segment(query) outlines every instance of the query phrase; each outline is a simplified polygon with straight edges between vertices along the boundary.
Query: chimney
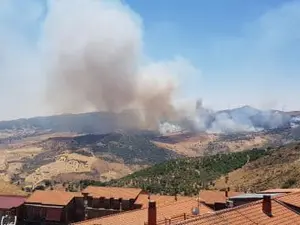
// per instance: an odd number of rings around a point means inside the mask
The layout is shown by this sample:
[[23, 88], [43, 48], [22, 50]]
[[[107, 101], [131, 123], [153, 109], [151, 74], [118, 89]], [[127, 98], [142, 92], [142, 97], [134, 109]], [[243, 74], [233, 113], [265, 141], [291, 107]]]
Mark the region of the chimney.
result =
[[149, 201], [148, 212], [148, 225], [156, 225], [157, 223], [157, 218], [156, 203], [156, 202], [151, 200]]
[[225, 191], [225, 197], [228, 198], [228, 193], [229, 195], [230, 188], [228, 187]]
[[262, 210], [266, 215], [271, 216], [272, 216], [272, 211], [271, 200], [271, 196], [265, 195], [263, 197]]

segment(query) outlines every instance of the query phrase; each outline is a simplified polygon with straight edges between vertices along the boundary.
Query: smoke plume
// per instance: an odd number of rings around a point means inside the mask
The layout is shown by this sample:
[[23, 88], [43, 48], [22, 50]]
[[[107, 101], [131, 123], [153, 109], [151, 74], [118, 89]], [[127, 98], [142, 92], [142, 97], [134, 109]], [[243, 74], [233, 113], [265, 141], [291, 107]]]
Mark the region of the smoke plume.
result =
[[88, 109], [116, 113], [130, 109], [134, 111], [136, 118], [130, 123], [138, 127], [157, 128], [161, 118], [170, 119], [176, 117], [176, 111], [173, 105], [174, 95], [178, 87], [176, 70], [174, 74], [175, 66], [183, 63], [186, 68], [192, 67], [181, 58], [163, 62], [147, 62], [143, 53], [142, 26], [140, 18], [128, 8], [120, 3], [111, 1], [73, 0], [51, 1], [43, 29], [44, 37], [40, 43], [43, 50], [43, 54], [49, 80], [47, 93], [48, 100], [55, 109], [61, 112], [81, 112]]

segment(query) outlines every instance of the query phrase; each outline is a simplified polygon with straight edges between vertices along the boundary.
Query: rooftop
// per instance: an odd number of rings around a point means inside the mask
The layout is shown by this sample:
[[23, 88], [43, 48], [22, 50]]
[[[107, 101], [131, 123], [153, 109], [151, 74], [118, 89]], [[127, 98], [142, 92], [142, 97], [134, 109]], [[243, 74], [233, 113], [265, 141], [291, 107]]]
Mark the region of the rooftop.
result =
[[[145, 209], [140, 209], [117, 214], [100, 218], [93, 219], [81, 222], [75, 224], [80, 225], [78, 224], [85, 225], [114, 225], [118, 224], [123, 225], [143, 225], [148, 219], [148, 208], [143, 208]], [[165, 220], [163, 219], [167, 218], [176, 217], [184, 214], [191, 215], [192, 208], [198, 206], [198, 201], [195, 199], [187, 199], [189, 200], [183, 199], [185, 200], [180, 200], [174, 203], [170, 203], [170, 204], [159, 207], [157, 207], [157, 221]], [[209, 208], [202, 204], [200, 206], [200, 213], [212, 213], [213, 211]]]
[[262, 200], [258, 201], [230, 209], [219, 211], [209, 215], [205, 215], [178, 223], [175, 224], [180, 225], [227, 225], [258, 225], [256, 224], [265, 225], [270, 225], [274, 224], [287, 225], [291, 224], [291, 222], [295, 225], [300, 225], [300, 215], [295, 212], [276, 200], [271, 200], [272, 206], [272, 216], [269, 216], [262, 211]]
[[247, 199], [251, 198], [254, 199], [252, 198], [258, 199], [262, 199], [264, 195], [265, 197], [266, 195], [269, 196], [273, 197], [276, 196], [281, 195], [281, 193], [272, 193], [274, 194], [264, 193], [266, 194], [261, 193], [255, 194], [257, 193], [247, 193], [245, 194], [239, 195], [231, 197], [229, 198], [232, 199]]
[[300, 192], [296, 192], [294, 193], [286, 194], [286, 195], [278, 197], [277, 199], [282, 202], [287, 204], [295, 206], [299, 208], [300, 208]]
[[51, 205], [64, 206], [68, 204], [74, 197], [82, 196], [82, 194], [78, 192], [71, 192], [59, 191], [55, 190], [47, 191], [36, 190], [36, 191], [32, 193], [30, 197], [25, 201], [25, 203], [34, 204]]
[[141, 192], [142, 192], [142, 189], [134, 188], [129, 188], [109, 187], [103, 187], [93, 186], [89, 186], [83, 190], [82, 193], [88, 193], [90, 197], [91, 196], [97, 198], [104, 197], [108, 199], [111, 198], [118, 199], [122, 198], [123, 199], [129, 200], [130, 199], [136, 199]]
[[[176, 201], [175, 196], [159, 195], [150, 195], [150, 199], [156, 202], [156, 206], [159, 207], [173, 203], [176, 203], [177, 201], [186, 200], [194, 200], [194, 198], [190, 197], [181, 196], [177, 196], [177, 200]], [[148, 203], [149, 201], [148, 196], [149, 198], [148, 194], [140, 194], [135, 202], [136, 205], [141, 205], [142, 209], [147, 208], [148, 208]]]
[[289, 193], [300, 192], [300, 188], [293, 188], [289, 189], [269, 189], [264, 191], [258, 192], [261, 193]]
[[21, 205], [25, 202], [26, 198], [27, 197], [22, 196], [6, 195], [0, 195], [0, 209], [5, 210], [20, 206]]
[[[199, 193], [200, 200], [201, 198], [205, 203], [210, 205], [216, 203], [216, 202], [221, 203], [226, 203], [227, 198], [225, 195], [225, 191], [211, 190], [201, 190]], [[241, 192], [238, 192], [228, 191], [228, 197], [232, 197], [237, 196], [245, 193]]]

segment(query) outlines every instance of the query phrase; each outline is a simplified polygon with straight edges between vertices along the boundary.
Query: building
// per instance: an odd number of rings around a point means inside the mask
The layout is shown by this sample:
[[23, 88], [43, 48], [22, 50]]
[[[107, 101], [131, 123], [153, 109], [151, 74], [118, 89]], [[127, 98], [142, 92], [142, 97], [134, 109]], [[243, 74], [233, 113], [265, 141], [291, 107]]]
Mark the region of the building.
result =
[[300, 225], [300, 215], [295, 211], [281, 202], [280, 198], [273, 198], [273, 200], [270, 196], [266, 196], [261, 200], [239, 206], [234, 208], [222, 210], [209, 215], [210, 214], [200, 216], [184, 221], [176, 223], [172, 223], [172, 225], [230, 225], [258, 225], [256, 224], [265, 225], [270, 225], [274, 224], [287, 225], [293, 224], [294, 225]]
[[142, 207], [135, 204], [135, 202], [142, 191], [142, 189], [132, 188], [105, 187], [104, 187], [89, 186], [82, 191], [83, 196], [86, 203], [86, 218], [93, 218], [100, 217], [122, 212]]
[[[25, 201], [24, 206], [24, 224], [42, 224], [46, 225], [59, 224], [68, 224], [71, 222], [80, 221], [84, 219], [84, 214], [82, 198], [81, 193], [77, 193], [60, 191], [43, 191], [37, 190], [32, 193], [30, 197]], [[78, 201], [76, 205], [76, 200]]]
[[285, 195], [284, 194], [278, 193], [264, 193], [266, 194], [260, 193], [245, 193], [247, 194], [236, 195], [238, 196], [233, 196], [228, 198], [228, 201], [232, 202], [232, 207], [240, 206], [241, 205], [246, 204], [260, 200], [262, 200], [264, 196], [268, 196], [273, 197], [281, 195]]
[[7, 195], [0, 195], [0, 219], [2, 219], [2, 217], [6, 215], [17, 216], [17, 219], [20, 221], [24, 220], [23, 219], [23, 203], [25, 202], [26, 198], [25, 196]]
[[209, 207], [214, 210], [220, 210], [224, 209], [228, 207], [228, 202], [229, 198], [243, 194], [245, 193], [241, 192], [225, 191], [211, 190], [201, 190], [199, 193], [199, 197], [203, 202], [205, 204]]

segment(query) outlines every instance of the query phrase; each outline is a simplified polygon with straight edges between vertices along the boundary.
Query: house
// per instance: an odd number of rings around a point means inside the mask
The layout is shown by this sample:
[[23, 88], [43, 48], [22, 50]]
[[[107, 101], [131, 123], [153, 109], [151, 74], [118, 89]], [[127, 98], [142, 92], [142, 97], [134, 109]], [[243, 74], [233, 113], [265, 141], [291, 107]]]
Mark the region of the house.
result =
[[83, 196], [86, 203], [86, 218], [93, 218], [105, 216], [117, 213], [124, 211], [132, 210], [141, 207], [135, 204], [135, 202], [142, 191], [142, 189], [134, 188], [129, 188], [107, 187], [103, 187], [89, 186], [82, 191]]
[[[58, 191], [54, 190], [50, 191], [45, 191], [37, 190], [33, 192], [29, 198], [27, 198], [24, 204], [25, 210], [24, 220], [25, 224], [43, 224], [47, 225], [58, 224], [68, 224], [71, 222], [80, 221], [84, 219], [83, 209], [83, 205], [81, 193], [73, 192]], [[76, 197], [79, 201], [76, 205]]]
[[[171, 198], [166, 197], [156, 197], [160, 200], [160, 204], [156, 205], [156, 202], [152, 200], [148, 200], [147, 207], [144, 205], [143, 209], [138, 209], [120, 213], [113, 215], [88, 220], [77, 223], [74, 223], [74, 225], [117, 225], [115, 224], [124, 225], [153, 225], [153, 221], [157, 221], [156, 225], [163, 225], [168, 224], [172, 222], [185, 220], [193, 217], [197, 214], [202, 214], [213, 213], [213, 210], [203, 204], [201, 204], [197, 199], [193, 198], [189, 198], [179, 199], [176, 201], [170, 201]], [[168, 198], [169, 200], [167, 203], [163, 203], [163, 198], [167, 199]]]
[[9, 195], [0, 195], [0, 219], [4, 216], [10, 214], [8, 215], [17, 216], [18, 221], [23, 219], [23, 203], [25, 202], [26, 198], [25, 196]]
[[243, 194], [245, 193], [240, 192], [236, 192], [228, 190], [224, 191], [212, 190], [201, 190], [199, 193], [199, 197], [203, 202], [205, 204], [214, 210], [219, 210], [227, 208], [228, 200], [229, 198]]
[[201, 215], [197, 217], [187, 220], [176, 223], [172, 223], [172, 225], [230, 225], [258, 225], [256, 224], [265, 225], [270, 225], [274, 224], [287, 225], [293, 224], [294, 225], [300, 225], [300, 215], [295, 211], [292, 208], [288, 207], [280, 201], [280, 198], [271, 198], [271, 196], [264, 196], [262, 200], [239, 206], [234, 208], [218, 211], [212, 214]]

